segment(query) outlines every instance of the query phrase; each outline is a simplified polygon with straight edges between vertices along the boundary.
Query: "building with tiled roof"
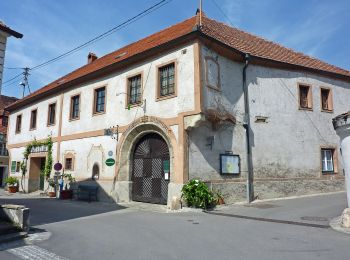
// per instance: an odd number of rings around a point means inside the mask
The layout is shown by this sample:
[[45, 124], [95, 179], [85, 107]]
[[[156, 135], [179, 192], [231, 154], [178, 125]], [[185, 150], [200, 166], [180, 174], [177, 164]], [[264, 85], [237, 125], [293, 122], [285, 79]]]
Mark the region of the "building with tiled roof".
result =
[[[24, 148], [34, 140], [45, 140], [49, 134], [53, 142], [52, 154], [54, 162], [62, 162], [65, 172], [71, 173], [79, 182], [99, 186], [101, 199], [120, 201], [132, 200], [174, 205], [179, 198], [182, 185], [190, 179], [199, 178], [207, 182], [213, 190], [222, 192], [227, 202], [246, 200], [247, 179], [250, 197], [268, 198], [342, 190], [344, 183], [339, 155], [338, 138], [332, 128], [332, 114], [348, 111], [348, 101], [350, 97], [350, 72], [219, 22], [198, 14], [195, 16], [99, 58], [90, 52], [87, 64], [60, 78], [7, 107], [10, 112], [9, 142], [8, 146], [13, 166], [22, 160]], [[33, 191], [40, 188], [40, 168], [50, 153], [45, 145], [33, 150], [27, 161], [28, 176], [27, 189]], [[19, 176], [16, 167], [12, 167], [12, 175]]]

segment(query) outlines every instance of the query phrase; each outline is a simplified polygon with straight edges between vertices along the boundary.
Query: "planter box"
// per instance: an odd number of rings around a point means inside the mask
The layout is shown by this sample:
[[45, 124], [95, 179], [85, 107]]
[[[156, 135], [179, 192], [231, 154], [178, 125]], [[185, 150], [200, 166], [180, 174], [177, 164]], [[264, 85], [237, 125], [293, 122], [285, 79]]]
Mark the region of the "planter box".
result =
[[56, 197], [56, 193], [54, 192], [48, 192], [48, 196], [51, 197]]
[[73, 191], [71, 190], [63, 190], [61, 191], [60, 192], [60, 199], [64, 200], [67, 199], [72, 199], [73, 197]]

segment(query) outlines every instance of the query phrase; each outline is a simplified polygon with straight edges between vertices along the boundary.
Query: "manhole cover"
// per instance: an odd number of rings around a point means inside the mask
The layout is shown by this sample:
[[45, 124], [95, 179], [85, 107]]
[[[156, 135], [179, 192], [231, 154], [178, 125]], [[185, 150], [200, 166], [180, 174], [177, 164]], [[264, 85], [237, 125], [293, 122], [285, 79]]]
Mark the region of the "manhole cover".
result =
[[300, 218], [303, 220], [310, 221], [328, 221], [329, 219], [325, 217], [311, 216], [305, 216]]
[[279, 206], [271, 204], [270, 204], [256, 203], [258, 204], [253, 204], [245, 205], [246, 207], [250, 207], [262, 209], [267, 209], [272, 208], [279, 207]]

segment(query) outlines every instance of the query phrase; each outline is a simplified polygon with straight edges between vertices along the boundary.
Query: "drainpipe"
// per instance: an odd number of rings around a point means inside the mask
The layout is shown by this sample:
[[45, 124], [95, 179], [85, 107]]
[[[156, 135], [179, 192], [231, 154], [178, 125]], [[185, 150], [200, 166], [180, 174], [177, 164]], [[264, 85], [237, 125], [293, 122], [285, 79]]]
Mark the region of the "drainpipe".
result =
[[250, 114], [249, 105], [248, 86], [246, 82], [246, 71], [249, 65], [250, 55], [246, 53], [244, 58], [245, 64], [243, 70], [243, 90], [244, 98], [245, 116], [243, 124], [244, 129], [245, 127], [246, 136], [246, 140], [247, 160], [246, 158], [248, 175], [247, 178], [247, 202], [249, 203], [253, 201], [254, 199], [253, 175], [253, 171], [252, 154], [251, 150], [250, 129]]

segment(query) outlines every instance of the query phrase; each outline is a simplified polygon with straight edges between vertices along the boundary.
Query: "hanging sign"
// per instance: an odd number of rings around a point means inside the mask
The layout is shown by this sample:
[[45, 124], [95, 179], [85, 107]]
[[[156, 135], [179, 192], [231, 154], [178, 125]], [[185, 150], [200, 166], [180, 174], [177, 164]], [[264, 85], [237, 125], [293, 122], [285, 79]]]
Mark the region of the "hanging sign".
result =
[[112, 158], [108, 158], [105, 162], [106, 165], [109, 166], [113, 166], [115, 164], [115, 160]]
[[163, 160], [163, 164], [164, 178], [165, 180], [169, 180], [170, 178], [170, 162], [169, 160], [165, 160], [164, 162]]

